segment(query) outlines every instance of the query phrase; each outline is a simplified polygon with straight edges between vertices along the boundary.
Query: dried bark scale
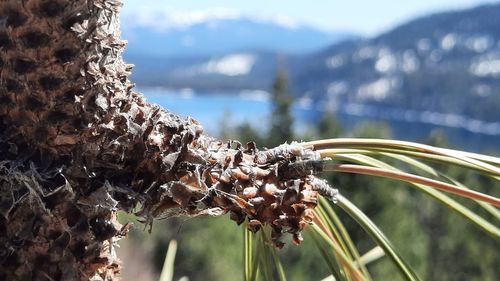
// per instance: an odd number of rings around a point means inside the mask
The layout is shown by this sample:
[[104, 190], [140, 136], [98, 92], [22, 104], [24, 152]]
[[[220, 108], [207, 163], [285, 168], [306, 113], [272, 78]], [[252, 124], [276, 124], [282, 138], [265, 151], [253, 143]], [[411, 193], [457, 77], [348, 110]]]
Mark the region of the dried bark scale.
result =
[[256, 232], [264, 223], [272, 226], [275, 245], [281, 246], [280, 236], [284, 232], [292, 233], [295, 242], [300, 243], [300, 232], [312, 219], [312, 209], [316, 204], [315, 178], [310, 175], [322, 166], [314, 163], [320, 158], [317, 154], [296, 144], [286, 145], [267, 151], [258, 151], [253, 143], [243, 147], [235, 142], [224, 143], [203, 134], [201, 125], [191, 117], [185, 119], [145, 101], [142, 95], [134, 92], [128, 76], [132, 67], [123, 62], [122, 53], [126, 42], [120, 39], [118, 11], [121, 4], [118, 0], [1, 0], [0, 9], [0, 280], [114, 280], [119, 274], [120, 264], [114, 252], [116, 241], [127, 233], [128, 227], [119, 225], [116, 220], [116, 210], [132, 211], [150, 225], [155, 218], [183, 215], [218, 215], [230, 212], [232, 219], [239, 223], [247, 219], [249, 228]]

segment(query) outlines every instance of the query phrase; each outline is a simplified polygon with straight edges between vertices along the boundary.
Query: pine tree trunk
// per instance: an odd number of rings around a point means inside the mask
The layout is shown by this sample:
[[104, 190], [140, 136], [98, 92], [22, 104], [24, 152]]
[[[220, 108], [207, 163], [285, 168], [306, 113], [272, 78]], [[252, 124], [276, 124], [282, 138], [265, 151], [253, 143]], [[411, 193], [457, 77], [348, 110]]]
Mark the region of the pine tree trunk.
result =
[[155, 218], [182, 215], [220, 215], [228, 212], [239, 224], [248, 218], [250, 228], [256, 232], [262, 224], [271, 224], [275, 245], [283, 245], [279, 239], [283, 231], [293, 233], [296, 243], [300, 242], [300, 231], [312, 218], [311, 210], [316, 204], [316, 185], [323, 184], [309, 175], [320, 168], [317, 155], [298, 145], [284, 145], [272, 150], [259, 152], [252, 143], [243, 148], [238, 142], [224, 143], [204, 135], [201, 127], [193, 118], [184, 119], [144, 101], [142, 95], [134, 92], [128, 78], [131, 67], [122, 61], [124, 43], [119, 36], [118, 0], [1, 0], [0, 6], [0, 280], [116, 280], [121, 267], [114, 251], [118, 239], [126, 234], [129, 227], [118, 225], [115, 212], [122, 210], [134, 213], [150, 225]]

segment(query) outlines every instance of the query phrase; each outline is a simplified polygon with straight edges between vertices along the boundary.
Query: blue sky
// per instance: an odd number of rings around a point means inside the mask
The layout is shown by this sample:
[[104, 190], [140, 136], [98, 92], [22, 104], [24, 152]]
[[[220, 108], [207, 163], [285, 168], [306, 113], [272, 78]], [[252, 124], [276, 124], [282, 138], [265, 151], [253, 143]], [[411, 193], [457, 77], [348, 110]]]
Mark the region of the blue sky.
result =
[[370, 1], [348, 0], [339, 1], [329, 0], [311, 0], [307, 1], [287, 0], [148, 0], [144, 1], [134, 0], [124, 0], [123, 13], [133, 13], [141, 9], [156, 10], [166, 10], [176, 12], [189, 12], [217, 8], [224, 8], [237, 11], [245, 15], [271, 17], [279, 15], [289, 18], [299, 23], [307, 24], [324, 30], [341, 31], [352, 31], [368, 36], [375, 35], [397, 25], [415, 17], [434, 12], [471, 7], [485, 3], [497, 2], [499, 1], [473, 0], [377, 0]]

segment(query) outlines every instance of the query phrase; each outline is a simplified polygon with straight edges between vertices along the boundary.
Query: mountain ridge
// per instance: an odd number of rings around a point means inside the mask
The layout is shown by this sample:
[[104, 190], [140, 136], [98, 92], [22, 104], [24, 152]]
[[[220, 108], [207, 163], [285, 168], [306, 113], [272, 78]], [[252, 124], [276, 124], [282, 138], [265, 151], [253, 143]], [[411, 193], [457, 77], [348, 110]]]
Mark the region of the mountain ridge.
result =
[[494, 27], [500, 26], [500, 4], [489, 4], [470, 9], [436, 14], [416, 19], [371, 39], [346, 42], [332, 46], [309, 57], [309, 66], [293, 70], [292, 81], [301, 81], [294, 84], [294, 90], [301, 95], [306, 93], [316, 99], [327, 100], [331, 102], [359, 102], [421, 110], [427, 110], [445, 113], [458, 113], [488, 121], [500, 120], [498, 109], [500, 102], [500, 95], [494, 93], [500, 92], [500, 30]]
[[[230, 12], [208, 13], [202, 14], [172, 15], [155, 12], [149, 17], [145, 15], [125, 15], [122, 19], [122, 34], [129, 42], [126, 54], [137, 55], [146, 53], [158, 57], [169, 57], [176, 56], [189, 57], [219, 55], [231, 52], [236, 52], [246, 49], [260, 49], [270, 51], [277, 51], [289, 54], [301, 54], [315, 51], [327, 45], [357, 35], [347, 32], [328, 32], [319, 30], [306, 25], [299, 24], [285, 18], [257, 18]], [[149, 42], [143, 45], [142, 42]]]

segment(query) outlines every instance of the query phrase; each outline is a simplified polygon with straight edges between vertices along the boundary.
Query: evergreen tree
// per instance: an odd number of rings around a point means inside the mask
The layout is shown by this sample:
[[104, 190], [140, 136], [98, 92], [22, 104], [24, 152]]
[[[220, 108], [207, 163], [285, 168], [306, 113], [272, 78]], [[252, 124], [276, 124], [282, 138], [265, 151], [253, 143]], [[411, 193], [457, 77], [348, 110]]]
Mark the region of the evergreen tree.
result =
[[343, 130], [341, 125], [337, 120], [333, 112], [329, 111], [322, 116], [318, 123], [317, 128], [318, 132], [318, 136], [320, 139], [327, 138], [333, 138], [340, 137], [340, 134], [341, 136]]
[[235, 135], [238, 137], [234, 138], [238, 140], [243, 144], [245, 144], [252, 141], [258, 144], [262, 144], [264, 141], [261, 136], [257, 130], [253, 128], [251, 124], [247, 122], [244, 123], [239, 125], [235, 128]]
[[293, 103], [293, 99], [288, 90], [288, 80], [287, 73], [281, 68], [277, 73], [272, 86], [272, 104], [273, 108], [270, 123], [270, 129], [268, 139], [268, 146], [274, 146], [292, 140], [293, 136], [293, 119], [291, 111], [291, 107]]

